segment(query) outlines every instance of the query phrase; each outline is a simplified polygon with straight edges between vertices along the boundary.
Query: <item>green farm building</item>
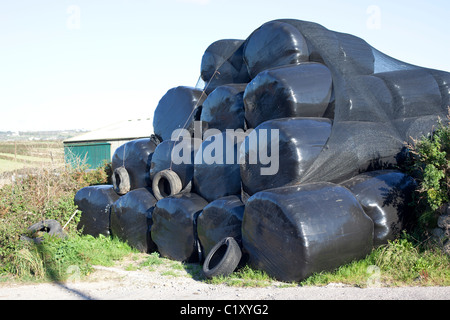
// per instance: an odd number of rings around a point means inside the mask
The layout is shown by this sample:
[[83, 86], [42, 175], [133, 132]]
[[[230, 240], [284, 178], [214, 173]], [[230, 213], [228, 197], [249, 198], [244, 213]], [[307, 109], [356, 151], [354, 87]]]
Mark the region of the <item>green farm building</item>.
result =
[[149, 138], [153, 132], [152, 118], [140, 119], [126, 120], [74, 137], [68, 139], [64, 141], [64, 148], [65, 162], [74, 165], [86, 163], [90, 169], [94, 169], [102, 165], [105, 161], [110, 162], [116, 149], [125, 143], [140, 138]]

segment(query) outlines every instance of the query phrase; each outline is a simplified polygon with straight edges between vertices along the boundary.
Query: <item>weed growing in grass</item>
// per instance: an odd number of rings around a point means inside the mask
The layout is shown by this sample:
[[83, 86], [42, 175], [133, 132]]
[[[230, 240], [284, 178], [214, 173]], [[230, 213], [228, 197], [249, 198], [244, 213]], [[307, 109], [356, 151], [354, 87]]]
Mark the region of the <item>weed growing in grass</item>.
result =
[[152, 252], [147, 258], [147, 259], [140, 263], [140, 266], [143, 267], [151, 267], [158, 266], [164, 264], [163, 260], [160, 257], [159, 253], [155, 252]]
[[245, 287], [266, 287], [271, 285], [275, 280], [269, 276], [264, 271], [253, 269], [247, 265], [246, 265], [227, 277], [222, 276], [218, 276], [208, 280], [204, 280], [208, 283], [213, 284], [225, 284], [230, 286]]
[[180, 275], [180, 274], [173, 270], [169, 270], [171, 269], [167, 270], [166, 270], [161, 273], [162, 276], [166, 276], [179, 277]]

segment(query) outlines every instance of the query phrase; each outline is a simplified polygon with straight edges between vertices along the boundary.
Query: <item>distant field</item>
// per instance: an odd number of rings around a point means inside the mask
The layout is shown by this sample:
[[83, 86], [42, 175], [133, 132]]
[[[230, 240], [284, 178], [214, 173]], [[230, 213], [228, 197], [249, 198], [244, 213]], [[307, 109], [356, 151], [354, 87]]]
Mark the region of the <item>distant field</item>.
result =
[[62, 141], [41, 142], [31, 141], [33, 142], [21, 141], [15, 142], [0, 142], [0, 173], [8, 172], [28, 167], [38, 167], [44, 165], [60, 165], [64, 163], [64, 150]]

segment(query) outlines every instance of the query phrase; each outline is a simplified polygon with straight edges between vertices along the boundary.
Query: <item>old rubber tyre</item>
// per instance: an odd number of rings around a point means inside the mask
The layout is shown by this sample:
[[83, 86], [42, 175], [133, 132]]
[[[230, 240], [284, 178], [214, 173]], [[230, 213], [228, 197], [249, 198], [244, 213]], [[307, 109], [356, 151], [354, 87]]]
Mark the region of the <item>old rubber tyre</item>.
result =
[[123, 195], [129, 192], [131, 187], [129, 174], [125, 167], [122, 166], [115, 169], [112, 176], [113, 187], [115, 192], [120, 195]]
[[238, 265], [241, 259], [242, 255], [241, 249], [235, 239], [231, 237], [228, 237], [223, 239], [214, 246], [209, 253], [204, 262], [203, 267], [203, 272], [206, 278], [212, 278], [218, 276], [227, 276], [234, 272]]
[[160, 200], [166, 197], [174, 195], [180, 193], [182, 190], [182, 184], [181, 180], [178, 175], [173, 171], [168, 169], [159, 172], [155, 175], [152, 181], [152, 188], [154, 195], [157, 200]]
[[42, 242], [43, 238], [42, 233], [47, 233], [51, 236], [53, 236], [61, 238], [65, 238], [66, 236], [61, 225], [58, 221], [49, 219], [50, 220], [44, 220], [34, 224], [27, 229], [29, 235], [31, 235], [30, 237], [26, 236], [21, 236], [21, 240], [32, 241], [38, 244]]

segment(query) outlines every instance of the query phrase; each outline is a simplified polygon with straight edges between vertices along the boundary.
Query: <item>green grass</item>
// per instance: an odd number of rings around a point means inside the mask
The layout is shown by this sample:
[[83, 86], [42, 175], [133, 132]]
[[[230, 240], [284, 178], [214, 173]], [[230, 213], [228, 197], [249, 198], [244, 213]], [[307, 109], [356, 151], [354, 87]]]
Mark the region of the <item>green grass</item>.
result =
[[71, 236], [65, 239], [56, 238], [45, 235], [45, 239], [42, 244], [37, 245], [33, 243], [24, 243], [22, 248], [18, 249], [15, 253], [13, 268], [9, 271], [16, 276], [15, 279], [22, 281], [59, 281], [76, 280], [84, 278], [93, 270], [92, 266], [96, 265], [107, 266], [112, 266], [129, 254], [138, 252], [116, 238], [101, 236], [96, 238], [89, 236]]
[[156, 252], [149, 254], [147, 258], [142, 262], [140, 264], [141, 267], [150, 267], [150, 268], [164, 264], [164, 262], [160, 257], [160, 255]]

